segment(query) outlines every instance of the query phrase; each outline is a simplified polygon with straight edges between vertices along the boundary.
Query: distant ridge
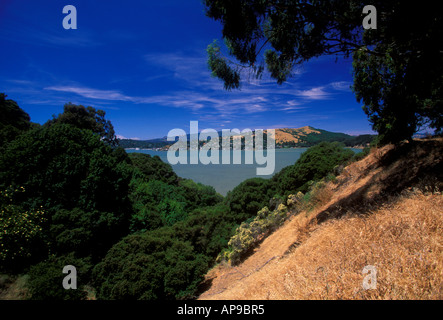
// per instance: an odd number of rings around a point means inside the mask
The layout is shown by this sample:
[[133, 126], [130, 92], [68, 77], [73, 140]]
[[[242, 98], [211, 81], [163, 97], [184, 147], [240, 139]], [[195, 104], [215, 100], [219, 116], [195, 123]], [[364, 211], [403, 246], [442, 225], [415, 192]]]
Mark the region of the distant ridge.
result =
[[332, 142], [336, 141], [344, 143], [348, 147], [365, 147], [370, 143], [375, 136], [367, 134], [363, 135], [353, 136], [343, 133], [333, 132], [308, 126], [305, 126], [300, 128], [289, 128], [275, 129], [276, 139], [276, 145], [280, 147], [309, 147], [324, 141]]
[[[314, 128], [310, 126], [305, 126], [300, 128], [285, 128], [275, 129], [276, 147], [281, 148], [308, 147], [312, 146], [324, 141], [332, 142], [336, 141], [344, 143], [348, 147], [364, 147], [368, 145], [376, 135], [367, 134], [363, 135], [353, 136], [343, 133], [332, 132], [325, 130]], [[174, 142], [167, 141], [167, 137], [147, 140], [142, 140], [120, 139], [120, 146], [126, 149], [132, 148], [149, 149], [167, 149]], [[221, 132], [218, 133], [221, 137]]]

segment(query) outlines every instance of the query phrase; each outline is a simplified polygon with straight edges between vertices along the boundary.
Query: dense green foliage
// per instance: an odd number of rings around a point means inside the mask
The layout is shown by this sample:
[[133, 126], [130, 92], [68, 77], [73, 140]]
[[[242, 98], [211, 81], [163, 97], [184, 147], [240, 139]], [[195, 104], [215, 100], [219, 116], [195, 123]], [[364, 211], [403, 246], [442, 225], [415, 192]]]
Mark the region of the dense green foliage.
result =
[[[28, 246], [35, 254], [28, 259], [32, 261], [43, 259], [50, 252], [62, 254], [74, 251], [83, 256], [89, 256], [98, 260], [114, 242], [127, 233], [131, 211], [131, 205], [128, 194], [132, 170], [118, 149], [112, 149], [101, 141], [100, 137], [87, 130], [83, 130], [67, 124], [55, 124], [48, 127], [38, 127], [24, 133], [8, 144], [4, 154], [0, 158], [0, 186], [4, 190], [9, 187], [22, 188], [22, 192], [14, 194], [11, 202], [5, 211], [24, 212], [30, 220], [29, 212], [36, 214], [43, 210], [45, 220], [36, 225], [41, 231], [38, 236], [28, 240]], [[27, 263], [17, 263], [12, 269], [19, 269], [27, 266]]]
[[[178, 299], [195, 297], [206, 272], [213, 266], [221, 252], [230, 252], [230, 259], [238, 260], [248, 247], [243, 240], [257, 240], [264, 231], [277, 227], [284, 217], [281, 205], [288, 191], [302, 190], [331, 171], [334, 166], [352, 157], [352, 152], [344, 149], [342, 144], [324, 142], [306, 151], [298, 161], [270, 179], [253, 178], [245, 181], [235, 188], [224, 198], [211, 187], [178, 177], [169, 164], [163, 163], [159, 157], [142, 154], [127, 154], [124, 149], [112, 145], [98, 128], [109, 121], [104, 119], [104, 113], [83, 107], [65, 106], [65, 112], [43, 126], [17, 126], [20, 130], [8, 140], [0, 157], [0, 263], [1, 272], [25, 273], [29, 275], [28, 287], [32, 299], [85, 299], [87, 295], [102, 299]], [[61, 284], [65, 275], [61, 272], [66, 264], [77, 267], [78, 290], [65, 290]], [[17, 109], [9, 123], [20, 123], [20, 119], [28, 121], [25, 113]], [[250, 237], [240, 237], [241, 242], [233, 240], [244, 229], [253, 232]], [[91, 114], [100, 115], [94, 118], [97, 124], [91, 122]], [[265, 207], [269, 208], [267, 215], [260, 210]], [[13, 102], [8, 102], [9, 106], [19, 107]]]
[[27, 130], [31, 127], [30, 118], [28, 114], [21, 109], [15, 101], [5, 98], [7, 97], [4, 93], [0, 93], [0, 152], [4, 152], [4, 147], [5, 149], [7, 143], [13, 140], [21, 133]]
[[[235, 58], [231, 60], [223, 56], [221, 46], [216, 41], [207, 47], [208, 63], [213, 75], [223, 80], [225, 88], [229, 90], [240, 87], [242, 77], [249, 71], [249, 76], [261, 77], [265, 68], [278, 84], [286, 82], [295, 67], [313, 58], [325, 55], [352, 57], [353, 61], [354, 80], [353, 89], [359, 102], [363, 102], [363, 108], [374, 128], [382, 136], [382, 142], [397, 142], [410, 137], [423, 126], [432, 128], [441, 134], [443, 127], [443, 41], [443, 19], [437, 2], [428, 2], [424, 5], [415, 5], [399, 0], [377, 0], [370, 3], [356, 0], [319, 1], [289, 0], [253, 0], [233, 1], [205, 0], [206, 15], [221, 23], [224, 42], [229, 54]], [[367, 4], [376, 8], [376, 29], [362, 27], [365, 15], [362, 10]]]
[[130, 185], [131, 187], [130, 197], [134, 210], [130, 220], [130, 228], [131, 232], [153, 230], [165, 226], [172, 226], [177, 222], [185, 219], [191, 211], [197, 208], [215, 205], [222, 200], [222, 196], [216, 193], [214, 188], [193, 182], [192, 180], [179, 178], [173, 171], [171, 166], [165, 163], [157, 156], [152, 157], [146, 154], [139, 154], [133, 153], [128, 155], [136, 170]]
[[319, 180], [324, 177], [333, 170], [335, 166], [339, 165], [351, 159], [354, 153], [348, 149], [344, 149], [342, 144], [335, 142], [331, 143], [323, 142], [313, 147], [309, 148], [306, 152], [302, 154], [298, 161], [292, 166], [287, 167], [283, 169], [272, 178], [275, 183], [276, 189], [278, 194], [288, 195], [299, 191], [306, 192], [313, 181]]
[[175, 299], [185, 297], [193, 293], [208, 267], [208, 262], [205, 256], [197, 253], [189, 242], [180, 241], [169, 229], [158, 229], [144, 234], [129, 235], [113, 247], [105, 258], [95, 269], [95, 279], [98, 290], [98, 297], [106, 299]]
[[99, 135], [102, 140], [113, 146], [118, 145], [118, 139], [116, 138], [114, 128], [110, 121], [105, 119], [106, 111], [96, 109], [92, 107], [85, 107], [81, 105], [77, 105], [70, 103], [64, 105], [64, 112], [45, 123], [45, 126], [50, 126], [56, 124], [69, 124], [81, 129], [85, 129], [90, 130], [94, 133]]
[[42, 233], [42, 227], [46, 221], [46, 216], [44, 210], [38, 210], [26, 211], [19, 206], [12, 204], [14, 194], [18, 192], [24, 192], [23, 188], [12, 190], [9, 187], [9, 190], [0, 191], [0, 263], [5, 267], [10, 268], [16, 264], [24, 264], [28, 263], [32, 256], [38, 253], [39, 247], [43, 244]]
[[270, 186], [269, 180], [266, 180], [262, 178], [252, 178], [243, 182], [227, 194], [226, 202], [231, 211], [235, 212], [241, 216], [245, 220], [254, 215], [264, 206], [268, 204], [269, 200], [274, 196], [274, 190], [268, 186]]
[[129, 168], [123, 160], [116, 156], [118, 152], [103, 143], [98, 136], [87, 130], [83, 130], [70, 125], [58, 124], [47, 127], [39, 127], [26, 132], [10, 143], [0, 160], [0, 182], [3, 187], [12, 185], [25, 187], [25, 191], [20, 196], [18, 200], [29, 207], [62, 208], [70, 209], [78, 206], [84, 210], [120, 211], [123, 215], [123, 209], [127, 206], [127, 187], [130, 176]]
[[[81, 259], [77, 258], [72, 254], [67, 255], [57, 256], [50, 256], [47, 260], [39, 262], [31, 267], [29, 271], [29, 283], [28, 283], [30, 298], [33, 300], [83, 300], [87, 298], [86, 286], [91, 275], [91, 268], [92, 266], [89, 259]], [[76, 266], [77, 276], [77, 290], [65, 290], [62, 285], [63, 279], [66, 275], [62, 273], [63, 268], [69, 265]]]
[[175, 173], [170, 165], [165, 163], [157, 156], [151, 157], [151, 155], [139, 153], [130, 153], [129, 157], [133, 166], [140, 170], [146, 180], [156, 180], [161, 181], [167, 184], [172, 184], [176, 185], [179, 179]]

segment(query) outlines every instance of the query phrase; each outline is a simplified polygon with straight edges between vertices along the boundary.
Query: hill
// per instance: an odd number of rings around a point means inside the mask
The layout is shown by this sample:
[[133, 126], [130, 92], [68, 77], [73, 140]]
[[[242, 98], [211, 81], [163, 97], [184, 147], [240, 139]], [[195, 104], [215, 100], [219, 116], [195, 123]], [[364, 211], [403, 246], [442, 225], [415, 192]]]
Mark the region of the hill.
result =
[[[308, 126], [298, 128], [287, 128], [275, 129], [276, 147], [280, 148], [287, 147], [309, 147], [324, 141], [330, 142], [337, 141], [344, 143], [348, 147], [365, 147], [372, 141], [375, 136], [373, 135], [365, 135], [353, 136], [343, 133], [337, 133], [315, 128]], [[142, 140], [120, 139], [120, 146], [124, 148], [139, 148], [141, 149], [166, 148], [174, 143], [168, 142], [166, 137], [148, 140]], [[219, 136], [222, 137], [222, 132], [219, 132]]]
[[[301, 204], [288, 212], [288, 218], [282, 226], [261, 242], [241, 264], [233, 266], [221, 262], [206, 275], [207, 290], [200, 295], [199, 299], [231, 300], [246, 299], [443, 299], [443, 256], [442, 252], [443, 234], [443, 199], [440, 191], [443, 186], [443, 165], [441, 156], [443, 149], [443, 139], [437, 138], [406, 143], [396, 147], [390, 145], [372, 151], [367, 157], [344, 168], [336, 179], [325, 184], [314, 193], [308, 206]], [[375, 289], [366, 290], [361, 286], [366, 275], [362, 271], [367, 266], [373, 266], [377, 272]]]
[[289, 128], [277, 129], [275, 130], [276, 138], [276, 145], [282, 147], [309, 147], [324, 141], [329, 142], [337, 141], [344, 143], [348, 147], [365, 147], [370, 143], [375, 136], [373, 135], [363, 135], [353, 136], [343, 133], [337, 133], [315, 128], [308, 126], [298, 128]]

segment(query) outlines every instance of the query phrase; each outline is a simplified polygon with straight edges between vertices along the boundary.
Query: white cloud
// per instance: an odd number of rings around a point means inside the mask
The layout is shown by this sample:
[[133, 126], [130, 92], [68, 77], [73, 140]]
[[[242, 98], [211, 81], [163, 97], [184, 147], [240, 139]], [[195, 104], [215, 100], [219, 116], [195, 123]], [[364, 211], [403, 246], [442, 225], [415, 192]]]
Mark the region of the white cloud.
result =
[[289, 100], [288, 102], [287, 100], [287, 105], [291, 106], [291, 107], [293, 106], [297, 106], [301, 105], [301, 102], [297, 100]]
[[309, 100], [325, 100], [330, 99], [331, 94], [325, 91], [324, 87], [322, 86], [320, 87], [316, 87], [306, 90], [300, 90], [295, 94], [298, 96], [305, 98]]
[[136, 137], [128, 138], [122, 135], [118, 135], [118, 133], [116, 136], [117, 138], [122, 140], [124, 139], [137, 140], [141, 140], [140, 138]]
[[121, 101], [134, 101], [134, 98], [124, 95], [117, 91], [109, 90], [102, 90], [83, 87], [67, 86], [52, 86], [44, 88], [44, 90], [48, 90], [61, 92], [65, 92], [74, 93], [87, 98], [102, 100]]
[[339, 82], [334, 82], [330, 83], [330, 86], [334, 89], [338, 91], [350, 91], [350, 87], [352, 84], [351, 82], [345, 81], [337, 81]]
[[288, 106], [290, 107], [285, 107], [279, 110], [283, 111], [287, 111], [291, 113], [296, 112], [300, 110], [303, 110], [308, 108], [306, 107], [302, 107], [292, 106]]
[[258, 104], [253, 104], [255, 105], [246, 105], [245, 108], [244, 108], [247, 113], [252, 113], [263, 112], [268, 110], [268, 108], [262, 105]]

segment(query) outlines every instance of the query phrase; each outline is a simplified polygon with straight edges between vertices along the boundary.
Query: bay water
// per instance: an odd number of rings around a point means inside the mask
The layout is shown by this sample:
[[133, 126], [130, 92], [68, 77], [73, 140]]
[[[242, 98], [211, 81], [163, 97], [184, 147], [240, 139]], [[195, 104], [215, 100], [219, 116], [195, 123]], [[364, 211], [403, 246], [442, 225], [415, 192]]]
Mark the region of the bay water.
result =
[[[241, 151], [242, 155], [242, 164], [232, 164], [233, 154], [234, 151], [219, 151], [222, 152], [230, 152], [231, 164], [221, 164], [222, 160], [222, 154], [220, 154], [220, 164], [211, 164], [205, 165], [199, 162], [198, 164], [189, 164], [189, 150], [187, 156], [188, 164], [182, 164], [172, 165], [174, 172], [180, 177], [190, 179], [197, 182], [214, 187], [217, 192], [224, 196], [231, 190], [245, 180], [251, 178], [258, 177], [268, 179], [285, 167], [292, 165], [299, 159], [301, 155], [308, 148], [292, 148], [290, 149], [275, 149], [275, 169], [273, 175], [261, 176], [256, 174], [256, 167], [264, 167], [267, 165], [258, 165], [257, 163], [249, 164], [245, 164], [245, 151]], [[168, 163], [167, 155], [167, 151], [160, 151], [144, 149], [137, 150], [135, 149], [126, 149], [127, 153], [135, 152], [147, 154], [153, 156], [158, 155], [164, 163]], [[351, 149], [356, 153], [361, 152], [361, 149]]]

